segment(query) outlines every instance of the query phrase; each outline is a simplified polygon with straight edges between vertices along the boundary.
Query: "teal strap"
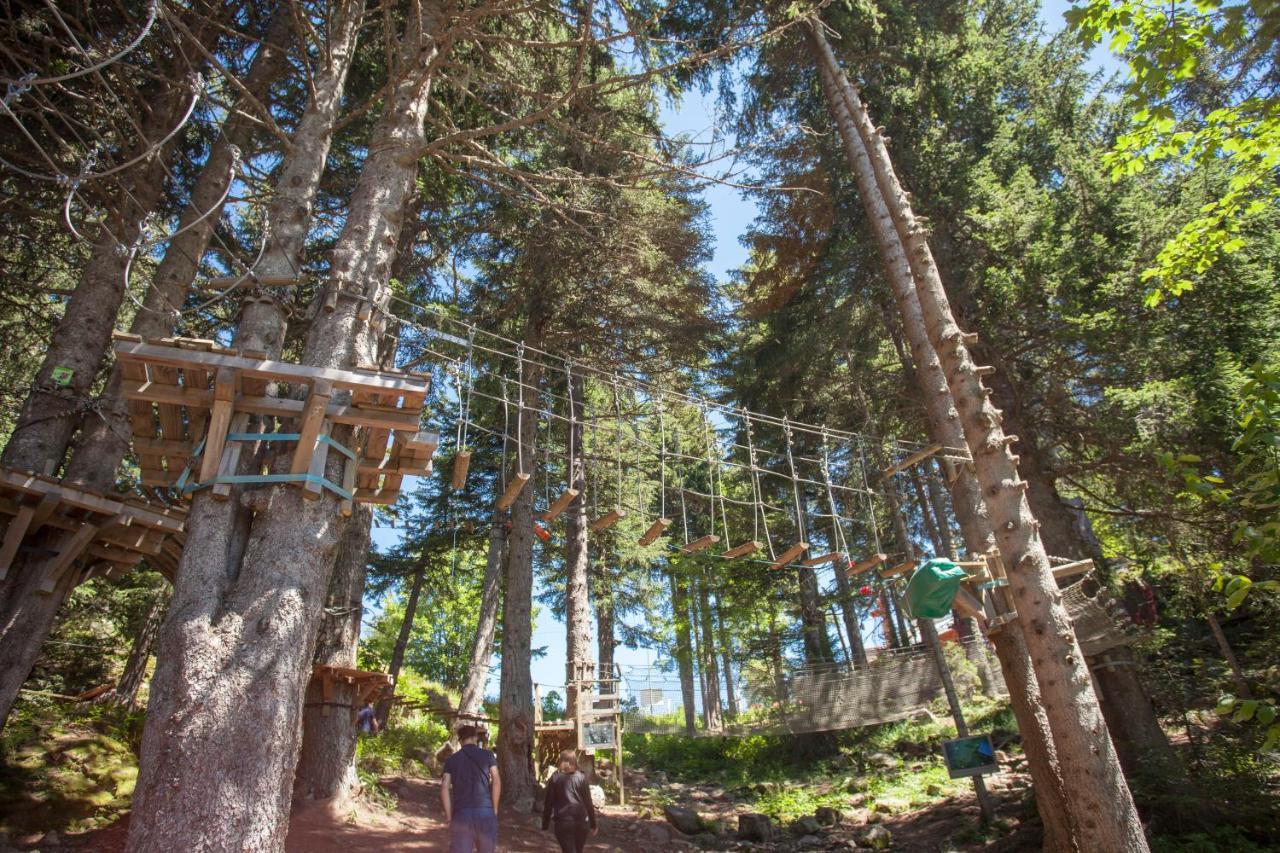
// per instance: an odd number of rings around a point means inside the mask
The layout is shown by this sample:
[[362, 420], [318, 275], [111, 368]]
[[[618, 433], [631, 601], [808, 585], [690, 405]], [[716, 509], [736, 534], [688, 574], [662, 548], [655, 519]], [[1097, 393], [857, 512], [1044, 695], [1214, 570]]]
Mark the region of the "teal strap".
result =
[[353, 500], [353, 494], [323, 477], [307, 474], [249, 474], [247, 475], [232, 475], [217, 477], [207, 483], [198, 484], [188, 488], [187, 491], [194, 491], [217, 483], [232, 484], [259, 484], [300, 482], [317, 484], [329, 490], [345, 500]]
[[226, 440], [231, 441], [298, 441], [301, 436], [297, 433], [228, 433]]
[[978, 585], [979, 590], [987, 590], [999, 587], [1008, 586], [1008, 578], [998, 578], [988, 582]]
[[350, 449], [326, 435], [319, 435], [318, 442], [326, 444], [333, 448], [348, 458], [352, 461], [357, 461], [356, 454]]

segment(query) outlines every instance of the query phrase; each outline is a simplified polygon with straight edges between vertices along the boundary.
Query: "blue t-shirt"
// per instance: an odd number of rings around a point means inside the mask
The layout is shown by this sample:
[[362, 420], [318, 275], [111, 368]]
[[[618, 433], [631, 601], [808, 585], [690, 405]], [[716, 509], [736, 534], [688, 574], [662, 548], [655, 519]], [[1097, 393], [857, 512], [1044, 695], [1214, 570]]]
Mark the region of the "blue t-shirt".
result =
[[497, 765], [494, 753], [473, 744], [463, 744], [459, 752], [446, 759], [443, 771], [451, 776], [453, 809], [456, 814], [465, 809], [492, 809], [492, 801], [490, 788], [491, 770]]

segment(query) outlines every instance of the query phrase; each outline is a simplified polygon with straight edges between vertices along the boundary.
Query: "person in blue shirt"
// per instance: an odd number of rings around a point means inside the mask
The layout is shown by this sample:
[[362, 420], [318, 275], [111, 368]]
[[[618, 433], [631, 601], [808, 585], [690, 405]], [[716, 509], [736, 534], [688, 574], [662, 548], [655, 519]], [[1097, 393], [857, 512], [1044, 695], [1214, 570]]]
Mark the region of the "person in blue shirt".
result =
[[369, 734], [376, 734], [379, 730], [374, 703], [370, 700], [357, 714], [356, 721], [359, 731]]
[[456, 732], [462, 747], [445, 761], [441, 791], [441, 797], [446, 821], [450, 827], [450, 853], [494, 853], [496, 847], [497, 825], [497, 813], [501, 792], [501, 782], [494, 753], [479, 746], [480, 732], [474, 725], [463, 725]]

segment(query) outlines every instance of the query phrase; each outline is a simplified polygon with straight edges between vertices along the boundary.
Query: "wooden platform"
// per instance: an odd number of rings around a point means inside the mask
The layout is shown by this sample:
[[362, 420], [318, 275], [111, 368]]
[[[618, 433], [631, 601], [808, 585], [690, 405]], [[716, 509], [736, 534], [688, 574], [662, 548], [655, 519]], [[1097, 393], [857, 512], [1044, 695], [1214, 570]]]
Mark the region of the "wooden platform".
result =
[[375, 699], [383, 690], [392, 687], [392, 678], [387, 672], [362, 671], [357, 669], [330, 665], [313, 665], [312, 680], [320, 682], [323, 701], [322, 715], [328, 715], [333, 701], [333, 688], [335, 684], [347, 684], [354, 685], [356, 689], [356, 703], [357, 707]]
[[[222, 347], [209, 340], [182, 338], [147, 339], [116, 332], [115, 353], [121, 368], [137, 456], [145, 485], [174, 488], [185, 495], [209, 486], [217, 497], [228, 497], [232, 485], [288, 482], [302, 487], [304, 496], [317, 498], [326, 490], [342, 498], [342, 511], [349, 515], [353, 502], [394, 503], [405, 476], [429, 474], [438, 435], [419, 430], [421, 410], [430, 384], [425, 376], [396, 371], [329, 369], [269, 360], [256, 353]], [[277, 460], [287, 456], [289, 464], [245, 473], [239, 468], [244, 446], [266, 448]], [[325, 479], [325, 467], [330, 449], [346, 457], [341, 483]], [[330, 437], [336, 425], [357, 426], [358, 447], [347, 447]], [[277, 432], [246, 432], [253, 414], [277, 423]]]
[[9, 517], [0, 549], [0, 578], [4, 578], [20, 551], [36, 554], [42, 560], [40, 592], [52, 592], [62, 576], [79, 562], [79, 583], [101, 573], [115, 578], [144, 560], [171, 579], [182, 550], [185, 509], [159, 506], [140, 501], [103, 495], [41, 475], [0, 468], [0, 512]]

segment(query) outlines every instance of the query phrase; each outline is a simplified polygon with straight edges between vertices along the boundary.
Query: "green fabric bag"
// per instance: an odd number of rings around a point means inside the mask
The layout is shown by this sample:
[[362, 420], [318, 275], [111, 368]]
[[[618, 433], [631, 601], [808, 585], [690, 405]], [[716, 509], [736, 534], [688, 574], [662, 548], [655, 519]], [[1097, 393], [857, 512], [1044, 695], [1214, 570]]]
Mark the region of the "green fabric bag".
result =
[[935, 558], [918, 567], [910, 578], [905, 593], [906, 608], [914, 618], [942, 618], [951, 611], [953, 600], [962, 582], [967, 576], [966, 571], [948, 559]]

